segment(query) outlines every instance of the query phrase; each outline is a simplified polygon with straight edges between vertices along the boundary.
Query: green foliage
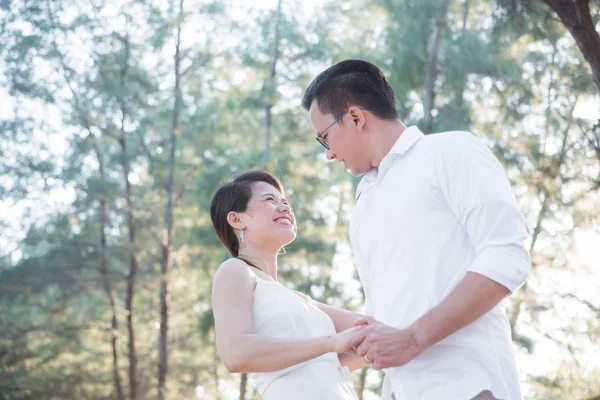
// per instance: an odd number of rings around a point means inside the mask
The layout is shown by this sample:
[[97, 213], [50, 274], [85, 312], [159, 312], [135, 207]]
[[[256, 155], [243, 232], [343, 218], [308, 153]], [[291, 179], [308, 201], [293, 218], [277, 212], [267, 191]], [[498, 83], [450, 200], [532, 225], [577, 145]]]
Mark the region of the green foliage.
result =
[[[181, 25], [181, 101], [177, 116], [175, 168], [175, 228], [170, 276], [168, 399], [190, 398], [225, 399], [236, 397], [240, 379], [225, 372], [217, 356], [211, 300], [211, 280], [218, 266], [229, 257], [212, 228], [209, 213], [210, 198], [221, 183], [246, 169], [263, 167], [283, 181], [298, 220], [298, 237], [280, 258], [280, 278], [286, 285], [321, 301], [353, 308], [363, 300], [361, 291], [348, 292], [332, 275], [334, 257], [348, 241], [347, 230], [357, 179], [324, 159], [304, 110], [299, 105], [303, 91], [316, 74], [331, 63], [353, 57], [367, 59], [381, 65], [397, 95], [399, 113], [406, 124], [422, 123], [427, 64], [433, 28], [439, 16], [439, 2], [402, 0], [331, 2], [310, 6], [288, 2], [258, 8], [236, 2], [185, 1], [181, 16], [176, 2], [137, 0], [114, 5], [97, 2], [0, 0], [0, 91], [9, 99], [0, 111], [0, 201], [21, 211], [0, 220], [1, 244], [15, 250], [0, 253], [0, 399], [116, 399], [112, 363], [111, 294], [116, 302], [118, 371], [127, 395], [127, 336], [124, 303], [130, 251], [134, 252], [141, 268], [136, 278], [134, 304], [141, 399], [156, 397], [160, 267], [168, 169], [168, 138], [174, 120], [174, 44], [177, 27]], [[515, 8], [526, 2], [451, 1], [439, 48], [432, 131], [469, 130], [486, 141], [507, 168], [532, 237], [531, 251], [536, 275], [532, 285], [516, 294], [509, 308], [515, 344], [534, 357], [546, 332], [543, 321], [557, 316], [546, 291], [560, 292], [550, 278], [566, 271], [583, 272], [583, 266], [571, 261], [574, 231], [598, 228], [599, 131], [592, 120], [573, 111], [582, 103], [598, 105], [589, 69], [562, 25], [533, 12], [539, 8], [531, 1], [527, 20], [515, 18]], [[577, 363], [584, 354], [571, 349], [546, 380], [529, 373], [525, 381], [533, 398], [584, 398], [599, 389], [590, 383], [597, 371]], [[582, 349], [597, 349], [598, 324], [593, 302], [589, 302], [576, 331], [563, 319], [558, 323]], [[129, 165], [137, 247], [129, 246], [122, 161]], [[380, 374], [369, 373], [366, 392], [380, 394]], [[265, 149], [266, 109], [272, 112], [269, 145]], [[275, 54], [277, 59], [274, 77], [270, 76]]]

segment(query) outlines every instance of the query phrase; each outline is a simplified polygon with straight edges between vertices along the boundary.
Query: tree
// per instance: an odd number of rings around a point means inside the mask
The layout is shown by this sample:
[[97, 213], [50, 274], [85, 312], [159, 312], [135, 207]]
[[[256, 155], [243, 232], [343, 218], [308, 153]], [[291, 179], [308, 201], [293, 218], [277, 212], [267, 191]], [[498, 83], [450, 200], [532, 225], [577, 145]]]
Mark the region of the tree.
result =
[[179, 0], [174, 54], [174, 78], [175, 83], [173, 91], [174, 102], [172, 114], [171, 126], [168, 141], [168, 175], [166, 185], [166, 197], [163, 240], [162, 247], [160, 300], [160, 321], [158, 375], [158, 399], [163, 400], [166, 394], [167, 356], [168, 302], [169, 293], [168, 282], [171, 259], [173, 235], [173, 224], [174, 178], [176, 143], [176, 137], [179, 126], [179, 116], [182, 98], [181, 87], [181, 29], [184, 13], [183, 0]]
[[600, 9], [598, 3], [587, 0], [499, 0], [497, 5], [504, 11], [507, 18], [517, 19], [520, 23], [525, 21], [528, 17], [533, 16], [534, 21], [542, 19], [546, 11], [540, 5], [542, 3], [556, 14], [575, 41], [581, 53], [589, 65], [594, 82], [598, 91], [600, 91], [600, 35], [596, 28], [598, 23], [597, 16]]
[[[576, 227], [585, 225], [580, 221], [595, 219], [588, 211], [589, 204], [596, 204], [597, 187], [589, 173], [596, 173], [593, 145], [585, 140], [589, 119], [577, 116], [576, 109], [587, 97], [594, 95], [590, 77], [583, 79], [585, 65], [573, 57], [572, 45], [565, 40], [561, 27], [549, 21], [536, 33], [545, 38], [536, 51], [525, 51], [532, 37], [523, 37], [513, 50], [523, 66], [523, 83], [531, 92], [525, 103], [513, 95], [520, 90], [516, 85], [492, 87], [491, 92], [481, 93], [486, 106], [500, 110], [500, 115], [491, 117], [482, 125], [484, 130], [492, 134], [494, 148], [500, 159], [504, 161], [519, 198], [531, 236], [530, 253], [535, 277], [516, 294], [509, 314], [514, 340], [529, 352], [536, 354], [536, 343], [545, 340], [553, 341], [566, 360], [555, 369], [559, 374], [574, 360], [584, 357], [585, 351], [578, 351], [588, 345], [588, 334], [572, 330], [572, 322], [550, 329], [540, 322], [541, 318], [549, 318], [557, 307], [565, 306], [566, 300], [548, 293], [563, 291], [552, 282], [553, 277], [563, 276], [566, 282], [570, 274], [584, 274], [582, 265], [576, 264], [572, 249]], [[544, 392], [554, 392], [557, 398], [563, 398], [566, 392], [573, 398], [583, 398], [564, 380], [541, 379], [533, 375], [529, 381], [539, 392], [545, 384]], [[564, 340], [565, 335], [578, 338], [575, 340]], [[519, 320], [525, 316], [531, 322], [525, 323]], [[569, 368], [572, 378], [576, 369]], [[505, 124], [497, 125], [498, 117]], [[573, 302], [569, 302], [569, 307], [577, 307]]]
[[[397, 95], [401, 119], [429, 131], [468, 129], [485, 141], [505, 164], [532, 237], [530, 247], [536, 274], [525, 289], [515, 294], [508, 308], [520, 356], [543, 357], [541, 345], [553, 344], [562, 361], [548, 361], [548, 371], [527, 371], [523, 379], [532, 392], [551, 399], [597, 397], [596, 370], [587, 367], [589, 356], [598, 353], [597, 300], [573, 287], [594, 281], [575, 251], [581, 231], [598, 231], [598, 190], [600, 186], [600, 127], [582, 109], [596, 106], [594, 81], [580, 49], [568, 29], [549, 16], [550, 9], [538, 0], [512, 2], [529, 7], [513, 15], [495, 1], [479, 0], [409, 2], [401, 0], [307, 3], [275, 2], [265, 9], [243, 2], [133, 0], [118, 5], [99, 2], [0, 0], [0, 89], [3, 99], [0, 117], [0, 209], [6, 217], [0, 225], [0, 367], [0, 398], [12, 399], [183, 398], [256, 398], [251, 379], [229, 374], [218, 359], [210, 299], [212, 278], [219, 264], [229, 256], [214, 234], [208, 213], [211, 196], [223, 181], [248, 168], [266, 168], [281, 178], [298, 219], [298, 238], [280, 258], [280, 279], [286, 285], [332, 305], [358, 309], [363, 302], [357, 282], [342, 283], [336, 275], [352, 267], [347, 232], [357, 180], [324, 158], [305, 113], [298, 104], [303, 91], [318, 72], [344, 58], [363, 58], [382, 66]], [[381, 373], [366, 369], [353, 378], [360, 397], [381, 391]], [[588, 1], [592, 16], [598, 6]], [[134, 341], [129, 341], [128, 316]]]

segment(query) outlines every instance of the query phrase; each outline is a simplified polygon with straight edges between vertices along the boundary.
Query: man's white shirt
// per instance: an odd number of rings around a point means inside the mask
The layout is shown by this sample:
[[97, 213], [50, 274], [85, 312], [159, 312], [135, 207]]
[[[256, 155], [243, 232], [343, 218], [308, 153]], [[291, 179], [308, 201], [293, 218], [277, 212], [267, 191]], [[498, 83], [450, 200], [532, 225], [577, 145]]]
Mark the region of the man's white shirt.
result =
[[[405, 328], [443, 300], [469, 271], [483, 275], [514, 291], [526, 281], [531, 269], [528, 252], [525, 245], [527, 234], [519, 209], [502, 165], [482, 142], [467, 132], [448, 132], [424, 136], [416, 127], [407, 127], [378, 167], [366, 173], [357, 188], [357, 202], [350, 228], [350, 235], [355, 253], [358, 272], [366, 294], [365, 312], [380, 321], [397, 328]], [[397, 399], [440, 400], [470, 400], [483, 390], [490, 390], [497, 399], [521, 399], [509, 324], [503, 308], [497, 306], [484, 316], [428, 349], [406, 365], [387, 369], [386, 378]]]

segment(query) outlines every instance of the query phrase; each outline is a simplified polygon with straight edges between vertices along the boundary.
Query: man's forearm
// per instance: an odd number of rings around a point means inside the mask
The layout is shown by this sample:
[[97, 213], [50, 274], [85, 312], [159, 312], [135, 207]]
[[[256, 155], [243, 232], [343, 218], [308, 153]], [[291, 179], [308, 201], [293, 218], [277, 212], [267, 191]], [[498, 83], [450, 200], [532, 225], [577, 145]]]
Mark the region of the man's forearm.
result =
[[430, 347], [471, 323], [489, 311], [511, 292], [506, 287], [480, 274], [468, 272], [466, 276], [440, 304], [430, 310], [408, 328], [413, 331], [416, 340], [422, 351]]

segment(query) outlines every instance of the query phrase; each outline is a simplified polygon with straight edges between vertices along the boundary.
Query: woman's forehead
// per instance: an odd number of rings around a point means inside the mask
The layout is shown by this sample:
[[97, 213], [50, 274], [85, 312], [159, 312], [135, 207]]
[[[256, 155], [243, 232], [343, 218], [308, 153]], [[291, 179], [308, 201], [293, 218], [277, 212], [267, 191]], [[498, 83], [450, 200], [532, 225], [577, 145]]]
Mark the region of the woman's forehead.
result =
[[278, 189], [274, 186], [268, 183], [264, 182], [260, 181], [262, 182], [255, 182], [252, 184], [252, 188], [253, 196], [257, 196], [260, 197], [264, 195], [265, 194], [272, 194], [276, 196], [284, 196], [284, 194], [280, 193]]

